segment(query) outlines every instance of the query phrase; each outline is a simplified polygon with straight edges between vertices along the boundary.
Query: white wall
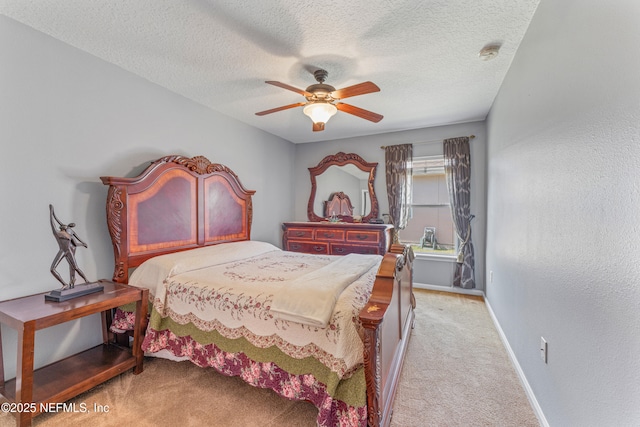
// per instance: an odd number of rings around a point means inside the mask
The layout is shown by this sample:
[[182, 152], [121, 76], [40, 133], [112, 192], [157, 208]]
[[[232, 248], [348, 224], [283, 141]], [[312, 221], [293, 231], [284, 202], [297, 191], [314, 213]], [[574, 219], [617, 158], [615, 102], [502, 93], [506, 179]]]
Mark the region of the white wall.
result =
[[[640, 261], [640, 171], [640, 3], [636, 0], [601, 1], [597, 0], [542, 0], [487, 120], [488, 193], [486, 269], [494, 272], [493, 283], [487, 283], [486, 293], [491, 306], [548, 423], [553, 426], [640, 426]], [[548, 364], [543, 363], [538, 349], [541, 335], [548, 340]]]
[[[111, 278], [113, 270], [113, 253], [106, 225], [105, 208], [107, 189], [99, 180], [100, 175], [130, 176], [141, 171], [150, 161], [168, 154], [203, 155], [213, 162], [227, 165], [237, 173], [246, 188], [255, 190], [252, 238], [281, 245], [281, 222], [293, 215], [293, 144], [230, 119], [134, 75], [5, 17], [0, 15], [0, 103], [2, 154], [0, 220], [3, 226], [0, 248], [0, 300], [48, 291], [61, 287], [48, 270], [58, 249], [49, 224], [48, 203], [53, 204], [60, 220], [77, 223], [76, 232], [88, 243], [89, 249], [80, 248], [77, 253], [78, 263], [89, 279]], [[100, 342], [98, 316], [44, 330], [36, 339], [36, 365], [40, 366]], [[16, 333], [3, 325], [2, 333], [6, 378], [15, 376]], [[60, 272], [65, 278], [66, 266], [61, 263]]]
[[[338, 140], [296, 145], [296, 157], [294, 173], [295, 185], [295, 217], [291, 220], [306, 221], [311, 184], [308, 168], [316, 166], [324, 157], [341, 152], [359, 154], [365, 161], [378, 163], [374, 185], [380, 208], [380, 215], [388, 213], [388, 203], [385, 180], [384, 151], [380, 146], [409, 143], [414, 143], [414, 156], [422, 156], [443, 154], [441, 140], [452, 137], [476, 135], [470, 142], [471, 156], [471, 211], [476, 217], [472, 224], [472, 238], [475, 247], [476, 261], [476, 287], [483, 290], [484, 282], [484, 256], [486, 212], [485, 174], [486, 148], [485, 123], [480, 122], [469, 123], [404, 131]], [[451, 266], [439, 261], [431, 261], [427, 259], [418, 259], [414, 265], [414, 283], [448, 287], [452, 280]]]

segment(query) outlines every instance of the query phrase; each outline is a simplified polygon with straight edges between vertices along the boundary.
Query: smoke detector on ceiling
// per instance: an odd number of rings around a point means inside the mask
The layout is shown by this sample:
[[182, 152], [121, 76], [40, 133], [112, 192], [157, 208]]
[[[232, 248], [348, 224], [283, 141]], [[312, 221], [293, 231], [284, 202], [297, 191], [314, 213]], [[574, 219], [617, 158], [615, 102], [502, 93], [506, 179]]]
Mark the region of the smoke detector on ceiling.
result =
[[487, 61], [493, 59], [498, 55], [500, 47], [502, 47], [498, 44], [491, 44], [482, 48], [479, 53], [479, 58], [482, 60]]

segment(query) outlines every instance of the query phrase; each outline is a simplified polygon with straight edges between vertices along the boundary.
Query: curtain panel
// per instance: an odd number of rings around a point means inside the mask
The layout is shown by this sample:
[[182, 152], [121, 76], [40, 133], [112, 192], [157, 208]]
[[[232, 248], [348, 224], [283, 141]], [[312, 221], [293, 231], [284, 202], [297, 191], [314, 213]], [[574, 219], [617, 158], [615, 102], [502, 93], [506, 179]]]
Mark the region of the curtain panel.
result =
[[460, 243], [453, 285], [459, 287], [467, 289], [475, 288], [475, 280], [474, 269], [475, 265], [473, 245], [471, 235], [471, 222], [474, 217], [470, 212], [470, 182], [471, 170], [469, 137], [449, 138], [443, 141], [446, 180], [455, 230]]
[[393, 236], [393, 243], [399, 243], [398, 231], [405, 228], [411, 216], [412, 186], [412, 176], [413, 144], [402, 144], [385, 147], [385, 160], [386, 184], [389, 206], [390, 222], [394, 225]]

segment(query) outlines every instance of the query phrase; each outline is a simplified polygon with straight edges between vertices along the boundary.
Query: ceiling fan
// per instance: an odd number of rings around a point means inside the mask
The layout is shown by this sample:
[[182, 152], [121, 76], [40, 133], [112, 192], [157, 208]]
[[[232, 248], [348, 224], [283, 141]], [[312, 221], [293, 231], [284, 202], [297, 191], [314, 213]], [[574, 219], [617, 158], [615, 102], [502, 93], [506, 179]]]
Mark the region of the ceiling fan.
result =
[[309, 86], [304, 90], [276, 81], [266, 81], [265, 83], [280, 87], [297, 93], [302, 95], [306, 98], [307, 102], [300, 102], [263, 111], [255, 114], [261, 116], [288, 109], [299, 107], [303, 107], [303, 113], [311, 118], [313, 122], [313, 131], [320, 131], [324, 130], [326, 122], [339, 110], [376, 123], [380, 121], [384, 116], [349, 104], [335, 102], [349, 97], [381, 91], [379, 87], [370, 81], [361, 83], [337, 90], [332, 86], [324, 83], [329, 73], [322, 69], [314, 71], [314, 77], [318, 83]]

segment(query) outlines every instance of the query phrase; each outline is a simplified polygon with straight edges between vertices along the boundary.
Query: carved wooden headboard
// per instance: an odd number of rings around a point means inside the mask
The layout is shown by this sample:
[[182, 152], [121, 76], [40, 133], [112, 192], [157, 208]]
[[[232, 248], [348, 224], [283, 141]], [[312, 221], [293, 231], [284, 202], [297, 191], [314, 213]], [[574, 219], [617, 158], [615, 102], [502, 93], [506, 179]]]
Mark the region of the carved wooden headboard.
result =
[[191, 158], [172, 154], [155, 160], [136, 178], [110, 177], [101, 177], [102, 182], [109, 187], [106, 207], [108, 228], [113, 245], [115, 261], [113, 280], [124, 283], [128, 281], [129, 269], [154, 256], [226, 242], [249, 240], [252, 218], [252, 196], [255, 192], [244, 188], [235, 173], [224, 165], [211, 163], [206, 157], [198, 156]]
[[353, 216], [353, 207], [350, 200], [349, 196], [342, 192], [338, 192], [331, 195], [328, 201], [324, 201], [324, 212], [326, 219], [334, 215], [341, 216]]

